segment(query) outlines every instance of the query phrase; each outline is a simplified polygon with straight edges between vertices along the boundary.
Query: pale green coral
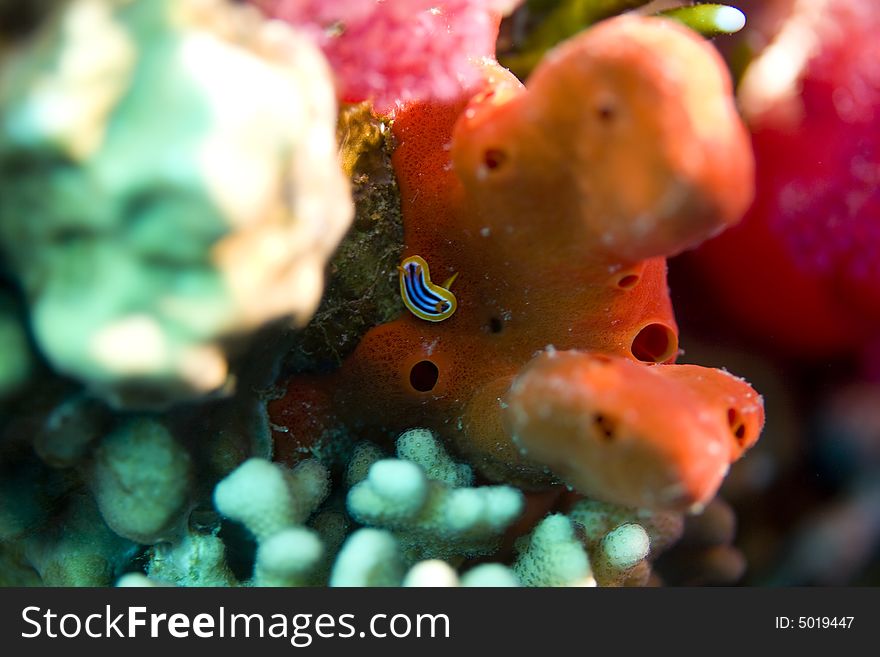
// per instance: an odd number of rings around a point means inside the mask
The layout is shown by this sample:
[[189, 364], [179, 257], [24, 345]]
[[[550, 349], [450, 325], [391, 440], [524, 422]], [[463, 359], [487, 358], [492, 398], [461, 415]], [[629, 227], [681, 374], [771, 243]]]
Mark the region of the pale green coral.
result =
[[101, 512], [108, 525], [119, 535], [140, 543], [150, 544], [176, 537], [184, 506], [188, 503], [191, 474], [189, 453], [175, 439], [162, 422], [149, 418], [135, 418], [125, 422], [103, 439], [94, 454], [94, 464], [91, 469], [91, 486]]
[[398, 458], [408, 460], [420, 466], [424, 471], [428, 479], [447, 484], [454, 487], [467, 487], [473, 484], [474, 477], [472, 469], [468, 464], [455, 462], [447, 453], [429, 430], [424, 428], [414, 428], [403, 433], [397, 438], [396, 449]]
[[456, 570], [447, 562], [440, 560], [425, 560], [417, 563], [409, 570], [404, 579], [402, 585], [408, 587], [516, 587], [520, 585], [512, 570], [501, 564], [487, 563], [476, 566], [460, 576]]
[[24, 547], [19, 542], [0, 542], [0, 587], [19, 587], [42, 586], [42, 581], [39, 575], [28, 562], [23, 553]]
[[323, 533], [304, 526], [305, 522], [326, 497], [329, 485], [328, 471], [314, 460], [304, 461], [292, 470], [262, 459], [253, 458], [243, 463], [215, 487], [214, 498], [217, 508], [223, 515], [244, 525], [257, 541], [256, 557], [251, 578], [245, 582], [238, 582], [228, 566], [225, 543], [217, 536], [218, 525], [213, 532], [188, 532], [179, 540], [154, 546], [150, 551], [147, 572], [149, 580], [183, 586], [227, 586], [245, 583], [256, 586], [302, 586], [325, 582], [326, 561], [325, 540], [334, 549], [341, 540], [339, 525], [326, 511], [320, 523]]
[[319, 304], [325, 263], [349, 225], [353, 212], [348, 184], [338, 164], [335, 137], [337, 107], [331, 74], [323, 56], [309, 41], [247, 9], [218, 0], [158, 0], [132, 3], [109, 0], [72, 0], [30, 40], [4, 58], [0, 82], [0, 251], [9, 274], [24, 292], [36, 344], [54, 368], [85, 383], [94, 393], [119, 406], [157, 406], [231, 387], [229, 358], [243, 337], [276, 318], [292, 318], [304, 324]]
[[[617, 527], [603, 538], [598, 549], [591, 552], [594, 573], [598, 583], [604, 586], [619, 586], [627, 583], [629, 579], [634, 578], [640, 583], [649, 574], [649, 568], [645, 560], [649, 552], [650, 544], [648, 534], [642, 526], [631, 522]], [[635, 572], [641, 566], [641, 572]]]
[[367, 442], [362, 442], [355, 445], [347, 466], [345, 474], [345, 485], [350, 488], [367, 478], [369, 471], [373, 464], [385, 457], [384, 451], [375, 444]]
[[576, 533], [575, 526], [568, 517], [562, 514], [553, 514], [542, 520], [529, 536], [521, 538], [517, 543], [518, 556], [513, 566], [513, 570], [519, 580], [526, 586], [595, 586], [589, 559], [585, 548]]
[[416, 465], [408, 461], [392, 459], [385, 459], [376, 462], [371, 466], [366, 479], [353, 487], [348, 493], [348, 509], [355, 519], [365, 524], [371, 524], [397, 528], [419, 521], [416, 516], [424, 507], [429, 494], [429, 483], [423, 471]]
[[323, 544], [315, 531], [302, 527], [290, 527], [276, 533], [259, 544], [256, 559], [253, 582], [257, 586], [272, 586], [279, 587], [303, 586], [313, 582], [313, 573], [323, 556]]
[[650, 547], [648, 535], [644, 528], [634, 523], [628, 523], [619, 526], [607, 534], [602, 541], [602, 551], [610, 566], [619, 570], [626, 570], [631, 568], [647, 556]]
[[401, 584], [406, 587], [455, 587], [460, 585], [458, 574], [452, 566], [443, 560], [433, 559], [418, 562], [408, 570]]
[[115, 586], [123, 588], [151, 588], [164, 585], [162, 583], [150, 578], [142, 573], [132, 572], [123, 575], [116, 581]]
[[466, 587], [516, 587], [521, 585], [513, 570], [501, 564], [493, 563], [487, 563], [478, 565], [464, 573], [460, 578], [460, 585]]
[[183, 537], [172, 543], [160, 543], [150, 548], [147, 574], [151, 581], [163, 582], [183, 586], [230, 586], [237, 583], [226, 562], [226, 547], [222, 540], [212, 533], [205, 534], [192, 532], [187, 532]]
[[[398, 458], [388, 459], [376, 444], [358, 444], [342, 477], [349, 487], [346, 511], [340, 494], [330, 496], [330, 471], [312, 458], [291, 468], [259, 458], [245, 460], [214, 487], [214, 502], [219, 513], [245, 527], [258, 542], [250, 576], [233, 576], [218, 516], [203, 508], [190, 518], [190, 469], [195, 463], [162, 422], [150, 417], [128, 417], [103, 437], [83, 439], [85, 445], [97, 443], [83, 468], [110, 528], [97, 512], [93, 497], [83, 496], [61, 516], [71, 531], [61, 536], [52, 529], [38, 499], [17, 501], [15, 479], [0, 476], [0, 492], [7, 496], [6, 538], [21, 539], [28, 548], [17, 557], [22, 580], [38, 575], [44, 583], [107, 583], [137, 549], [118, 534], [154, 543], [146, 552], [146, 575], [119, 581], [120, 585], [230, 586], [304, 586], [332, 584], [340, 586], [555, 586], [624, 585], [644, 583], [650, 573], [650, 558], [679, 535], [682, 516], [629, 509], [590, 500], [579, 500], [567, 515], [551, 514], [517, 542], [513, 566], [490, 562], [468, 569], [462, 565], [468, 557], [494, 554], [504, 533], [523, 508], [522, 492], [506, 486], [468, 486], [473, 480], [470, 469], [455, 462], [429, 430], [414, 430], [403, 433], [397, 443]], [[109, 420], [85, 398], [74, 397], [57, 408], [47, 434], [63, 434], [66, 427], [90, 435]], [[59, 458], [59, 468], [78, 464], [83, 457]], [[373, 525], [350, 534], [353, 521]], [[14, 565], [16, 552], [4, 547], [3, 554]], [[31, 457], [31, 469], [40, 463]]]
[[575, 504], [568, 513], [569, 517], [583, 528], [588, 543], [594, 545], [601, 541], [609, 532], [624, 524], [633, 523], [643, 527], [649, 538], [652, 558], [657, 556], [680, 537], [683, 529], [684, 519], [683, 514], [675, 512], [636, 509], [583, 498]]
[[260, 543], [284, 529], [303, 524], [325, 498], [329, 490], [329, 472], [315, 460], [305, 460], [292, 469], [261, 459], [253, 458], [245, 462], [217, 485], [214, 492], [214, 502], [221, 514], [244, 525]]
[[587, 499], [575, 503], [568, 515], [583, 530], [586, 545], [593, 565], [594, 574], [600, 586], [616, 586], [642, 584], [646, 583], [651, 571], [649, 559], [654, 559], [681, 536], [683, 525], [683, 515], [679, 513], [635, 509]]
[[252, 584], [260, 586], [298, 586], [315, 583], [324, 551], [320, 536], [316, 531], [302, 526], [324, 500], [329, 492], [329, 471], [316, 460], [305, 460], [292, 469], [261, 459], [252, 458], [246, 461], [217, 485], [214, 492], [214, 502], [221, 514], [244, 525], [256, 538], [258, 545]]
[[373, 463], [366, 478], [351, 488], [347, 500], [349, 513], [360, 523], [390, 529], [398, 536], [409, 561], [436, 558], [452, 559], [493, 553], [504, 530], [521, 514], [523, 503], [522, 492], [510, 486], [455, 487], [456, 483], [472, 481], [469, 470], [455, 467], [442, 446], [430, 432], [422, 432], [415, 441], [411, 432], [406, 432], [398, 442], [398, 450], [420, 460], [437, 474], [454, 483], [430, 479], [420, 464], [404, 459], [387, 459]]
[[384, 530], [369, 528], [363, 528], [353, 533], [343, 545], [333, 567], [330, 580], [330, 586], [345, 587], [343, 586], [360, 587], [368, 586], [383, 587], [399, 586], [404, 576], [404, 562], [397, 541], [391, 533]]

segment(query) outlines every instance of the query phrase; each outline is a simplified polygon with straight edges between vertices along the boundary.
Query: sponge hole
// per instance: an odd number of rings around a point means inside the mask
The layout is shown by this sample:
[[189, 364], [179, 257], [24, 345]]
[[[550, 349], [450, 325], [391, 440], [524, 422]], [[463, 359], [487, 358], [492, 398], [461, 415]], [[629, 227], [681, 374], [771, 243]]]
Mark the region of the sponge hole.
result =
[[429, 360], [422, 360], [417, 363], [411, 368], [409, 378], [410, 384], [415, 391], [422, 392], [429, 392], [435, 388], [439, 378], [439, 370], [436, 364]]
[[616, 284], [618, 288], [625, 290], [629, 290], [633, 288], [639, 283], [640, 277], [636, 274], [632, 273], [628, 273], [618, 278], [617, 282]]
[[604, 442], [612, 442], [615, 438], [617, 426], [615, 421], [602, 414], [598, 414], [594, 416], [593, 421], [594, 428], [599, 438]]
[[676, 333], [668, 326], [660, 323], [652, 323], [643, 327], [632, 340], [631, 347], [631, 353], [637, 360], [648, 363], [661, 363], [667, 361], [676, 353], [678, 346]]
[[746, 437], [746, 426], [744, 421], [737, 409], [730, 407], [727, 412], [727, 416], [728, 422], [731, 432], [739, 445], [743, 447]]
[[483, 163], [486, 168], [491, 171], [497, 170], [504, 165], [508, 158], [506, 152], [500, 149], [494, 148], [490, 148], [485, 151], [483, 157]]

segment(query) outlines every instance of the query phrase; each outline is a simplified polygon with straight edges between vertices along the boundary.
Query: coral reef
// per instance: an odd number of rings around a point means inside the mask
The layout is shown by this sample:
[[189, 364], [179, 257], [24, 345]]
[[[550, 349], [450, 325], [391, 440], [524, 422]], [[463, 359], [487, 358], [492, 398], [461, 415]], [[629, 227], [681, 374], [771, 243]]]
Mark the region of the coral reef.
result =
[[37, 532], [28, 535], [24, 543], [25, 563], [37, 573], [42, 584], [48, 586], [105, 586], [119, 574], [126, 563], [136, 552], [137, 546], [116, 534], [103, 522], [93, 499], [86, 495], [71, 495], [67, 502], [67, 507], [60, 517], [59, 522], [47, 524]]
[[[483, 82], [455, 103], [413, 103], [397, 112], [393, 128], [399, 144], [393, 158], [402, 194], [406, 255], [422, 255], [439, 281], [458, 272], [454, 286], [459, 308], [448, 320], [431, 324], [409, 314], [371, 330], [337, 372], [324, 376], [293, 377], [286, 398], [270, 403], [277, 459], [292, 463], [343, 431], [381, 440], [414, 424], [425, 425], [453, 444], [484, 477], [528, 487], [544, 486], [558, 476], [577, 488], [590, 478], [582, 473], [603, 468], [582, 453], [523, 455], [503, 423], [511, 383], [536, 352], [549, 345], [640, 362], [632, 368], [671, 362], [678, 355], [677, 333], [666, 289], [664, 256], [679, 252], [738, 220], [750, 199], [752, 168], [746, 135], [730, 100], [730, 85], [717, 54], [697, 36], [669, 21], [621, 16], [601, 24], [559, 48], [531, 77], [527, 88], [494, 63], [482, 63]], [[710, 500], [730, 463], [742, 454], [732, 443], [753, 444], [762, 423], [759, 398], [744, 384], [722, 374], [690, 367], [674, 370], [675, 386], [655, 385], [662, 407], [677, 410], [644, 418], [644, 427], [621, 436], [622, 451], [643, 444], [657, 476], [642, 478], [643, 495], [628, 492], [624, 481], [583, 491], [612, 503], [682, 509]], [[576, 419], [598, 414], [612, 422], [639, 406], [635, 396], [621, 397], [620, 406], [593, 404], [585, 388], [581, 405], [560, 421], [571, 418], [574, 441], [592, 442], [592, 425]], [[713, 417], [703, 434], [697, 430], [677, 461], [647, 444], [672, 442], [678, 410], [682, 418]], [[572, 480], [552, 469], [571, 455], [582, 475]], [[579, 374], [553, 375], [546, 385], [584, 387]], [[629, 183], [622, 189], [612, 181], [624, 172]], [[671, 486], [685, 494], [661, 495]]]
[[[681, 535], [728, 579], [737, 575], [732, 522], [711, 502], [729, 466], [756, 443], [763, 423], [763, 401], [747, 383], [723, 370], [674, 363], [680, 352], [664, 260], [735, 224], [752, 197], [752, 157], [722, 60], [710, 44], [675, 20], [630, 16], [609, 19], [550, 50], [525, 85], [493, 59], [500, 17], [519, 3], [510, 0], [225, 2], [220, 0], [71, 0], [35, 3], [28, 13], [0, 1], [0, 17], [15, 16], [0, 32], [0, 537], [0, 585], [220, 586], [644, 586], [664, 581], [656, 566]], [[291, 23], [269, 21], [250, 3]], [[637, 3], [609, 2], [608, 14]]]

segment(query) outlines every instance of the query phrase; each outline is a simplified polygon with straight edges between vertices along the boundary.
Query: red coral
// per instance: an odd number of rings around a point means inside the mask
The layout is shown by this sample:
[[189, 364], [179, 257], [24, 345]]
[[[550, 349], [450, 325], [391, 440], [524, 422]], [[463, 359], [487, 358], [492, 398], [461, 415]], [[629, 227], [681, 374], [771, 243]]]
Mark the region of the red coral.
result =
[[252, 0], [269, 14], [298, 26], [313, 36], [324, 51], [339, 81], [342, 99], [348, 103], [372, 99], [380, 112], [390, 111], [400, 102], [427, 99], [450, 100], [460, 95], [462, 88], [477, 79], [469, 59], [493, 55], [501, 11], [512, 6], [511, 0], [325, 0]]
[[[487, 477], [530, 487], [545, 485], [555, 474], [609, 502], [679, 508], [704, 501], [715, 491], [728, 465], [758, 436], [760, 400], [748, 386], [715, 371], [691, 366], [653, 375], [644, 368], [674, 361], [678, 351], [677, 330], [668, 296], [664, 255], [682, 250], [736, 221], [750, 200], [752, 164], [746, 133], [735, 111], [724, 66], [712, 47], [688, 30], [665, 20], [622, 17], [603, 23], [559, 49], [535, 71], [527, 89], [493, 61], [480, 68], [481, 83], [453, 103], [415, 103], [400, 111], [393, 128], [399, 145], [394, 154], [404, 214], [406, 255], [423, 255], [437, 281], [458, 273], [454, 286], [459, 308], [449, 319], [433, 324], [409, 314], [370, 331], [337, 373], [316, 381], [294, 378], [288, 396], [269, 405], [274, 422], [289, 429], [276, 435], [277, 457], [289, 461], [321, 435], [303, 420], [315, 418], [303, 405], [323, 397], [321, 419], [327, 427], [343, 426], [356, 436], [385, 438], [411, 426], [428, 426], [446, 438]], [[540, 420], [544, 409], [553, 409], [553, 388], [570, 388], [579, 402], [559, 416], [573, 425], [597, 414], [631, 429], [621, 444], [646, 457], [628, 474], [624, 463], [595, 486], [589, 484], [605, 466], [574, 444], [563, 447]], [[578, 358], [606, 358], [647, 381], [644, 396], [621, 385], [616, 399], [600, 396], [578, 369], [538, 376], [539, 365], [526, 366], [548, 344], [558, 350], [586, 350]], [[522, 455], [510, 432], [520, 433], [517, 422], [505, 424], [504, 404], [523, 410], [529, 429], [521, 432], [530, 452]], [[631, 423], [628, 416], [648, 401], [655, 406], [644, 423]], [[678, 431], [690, 423], [710, 427], [684, 442]], [[512, 381], [537, 391], [524, 399], [510, 391]], [[678, 496], [660, 494], [674, 483], [686, 489]], [[318, 386], [322, 394], [301, 395], [302, 385]], [[590, 437], [575, 432], [569, 438], [583, 447]], [[549, 472], [568, 456], [574, 462]]]

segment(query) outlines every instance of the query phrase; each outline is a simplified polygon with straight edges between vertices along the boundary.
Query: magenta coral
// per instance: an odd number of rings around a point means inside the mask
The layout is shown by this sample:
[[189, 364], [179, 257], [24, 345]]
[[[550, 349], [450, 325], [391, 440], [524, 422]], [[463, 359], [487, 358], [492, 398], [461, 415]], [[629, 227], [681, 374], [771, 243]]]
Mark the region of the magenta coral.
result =
[[253, 0], [269, 14], [297, 26], [313, 36], [324, 51], [338, 79], [341, 98], [348, 103], [372, 99], [378, 111], [389, 112], [399, 102], [428, 99], [449, 100], [460, 94], [462, 88], [476, 80], [476, 71], [467, 63], [470, 58], [494, 56], [499, 14], [517, 4], [515, 0], [320, 0]]
[[842, 0], [832, 3], [799, 2], [774, 41], [747, 71], [740, 88], [740, 103], [749, 121], [757, 165], [757, 198], [741, 225], [702, 247], [697, 257], [731, 320], [763, 340], [793, 355], [806, 358], [853, 351], [876, 340], [880, 326], [880, 102], [880, 5], [872, 0]]

